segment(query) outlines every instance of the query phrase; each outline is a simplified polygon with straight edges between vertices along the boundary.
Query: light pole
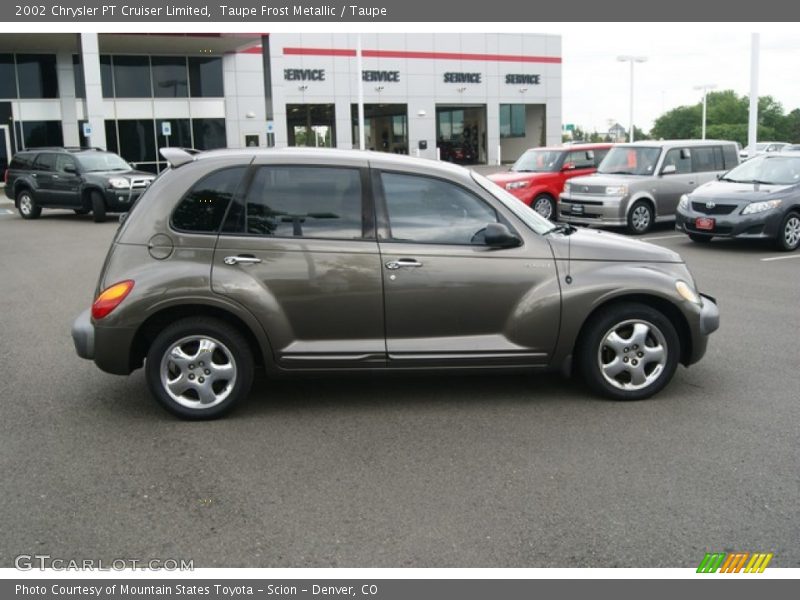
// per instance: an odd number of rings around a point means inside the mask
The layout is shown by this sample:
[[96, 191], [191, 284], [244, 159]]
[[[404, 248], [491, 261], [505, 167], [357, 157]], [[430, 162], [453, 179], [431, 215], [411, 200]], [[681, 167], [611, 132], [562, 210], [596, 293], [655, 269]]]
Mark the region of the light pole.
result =
[[647, 61], [647, 57], [643, 56], [625, 55], [617, 56], [617, 60], [621, 62], [630, 62], [630, 96], [629, 141], [634, 142], [634, 119], [633, 115], [634, 97], [634, 63], [642, 63]]
[[698, 90], [702, 90], [703, 94], [702, 101], [702, 130], [701, 139], [706, 140], [707, 95], [708, 90], [712, 90], [718, 87], [714, 84], [705, 84], [701, 85], [697, 85], [692, 89]]

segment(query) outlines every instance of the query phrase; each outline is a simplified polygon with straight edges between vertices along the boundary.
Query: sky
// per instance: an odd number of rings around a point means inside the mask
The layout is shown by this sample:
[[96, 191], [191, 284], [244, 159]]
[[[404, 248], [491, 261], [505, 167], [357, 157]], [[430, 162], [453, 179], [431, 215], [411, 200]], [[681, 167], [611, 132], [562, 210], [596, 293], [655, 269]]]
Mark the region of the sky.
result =
[[[703, 92], [692, 88], [699, 85], [716, 84], [716, 90], [734, 89], [738, 94], [749, 94], [751, 34], [756, 25], [738, 26], [727, 24], [645, 24], [597, 23], [599, 24], [553, 27], [552, 32], [562, 34], [563, 121], [589, 130], [606, 131], [610, 120], [617, 121], [627, 129], [629, 124], [629, 64], [616, 61], [619, 55], [647, 56], [647, 62], [635, 64], [634, 119], [636, 126], [648, 132], [657, 116], [675, 107], [700, 102]], [[760, 36], [759, 96], [771, 95], [779, 101], [787, 112], [800, 107], [800, 35], [783, 25], [757, 24]]]

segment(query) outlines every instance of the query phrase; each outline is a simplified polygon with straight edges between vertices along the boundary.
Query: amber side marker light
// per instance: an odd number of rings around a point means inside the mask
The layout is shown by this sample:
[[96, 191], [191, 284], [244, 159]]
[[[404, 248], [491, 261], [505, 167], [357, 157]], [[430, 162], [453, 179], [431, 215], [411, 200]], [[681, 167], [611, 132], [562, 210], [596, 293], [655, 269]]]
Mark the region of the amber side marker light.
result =
[[127, 296], [134, 287], [134, 280], [126, 280], [115, 284], [105, 289], [97, 298], [92, 306], [91, 313], [93, 318], [97, 320], [102, 319], [113, 311]]

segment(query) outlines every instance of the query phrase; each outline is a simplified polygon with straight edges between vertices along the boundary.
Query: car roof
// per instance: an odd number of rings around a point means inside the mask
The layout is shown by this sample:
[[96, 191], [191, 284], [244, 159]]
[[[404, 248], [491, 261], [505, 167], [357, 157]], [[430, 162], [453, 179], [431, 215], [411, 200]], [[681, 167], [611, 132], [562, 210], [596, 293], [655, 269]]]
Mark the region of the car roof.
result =
[[703, 146], [717, 144], [726, 144], [735, 145], [736, 142], [728, 140], [720, 140], [708, 139], [704, 140], [686, 139], [681, 139], [677, 140], [644, 140], [617, 144], [617, 146], [624, 147], [671, 147], [675, 146], [682, 147]]
[[561, 151], [583, 150], [600, 149], [610, 148], [615, 145], [613, 142], [578, 142], [574, 143], [570, 143], [559, 146], [546, 146], [530, 148], [526, 150]]

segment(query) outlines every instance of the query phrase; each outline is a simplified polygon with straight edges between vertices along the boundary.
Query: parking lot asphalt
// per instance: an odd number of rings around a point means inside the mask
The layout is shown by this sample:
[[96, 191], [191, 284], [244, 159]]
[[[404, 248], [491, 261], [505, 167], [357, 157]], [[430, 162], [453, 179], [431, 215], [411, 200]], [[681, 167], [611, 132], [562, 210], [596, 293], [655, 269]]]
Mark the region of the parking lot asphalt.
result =
[[723, 320], [704, 360], [689, 369], [680, 367], [670, 387], [651, 400], [626, 404], [591, 397], [582, 384], [556, 375], [425, 376], [257, 380], [250, 400], [228, 418], [216, 422], [183, 423], [161, 410], [150, 397], [141, 370], [128, 377], [109, 376], [75, 355], [69, 333], [72, 319], [91, 302], [96, 279], [117, 223], [94, 224], [89, 217], [47, 210], [38, 221], [23, 222], [14, 212], [0, 214], [0, 490], [0, 567], [11, 567], [15, 555], [40, 553], [63, 558], [192, 558], [196, 566], [337, 567], [696, 567], [706, 551], [774, 551], [773, 567], [800, 567], [800, 426], [798, 324], [800, 253], [781, 254], [766, 246], [727, 241], [698, 246], [666, 226], [645, 237], [682, 253], [702, 290], [718, 298]]

